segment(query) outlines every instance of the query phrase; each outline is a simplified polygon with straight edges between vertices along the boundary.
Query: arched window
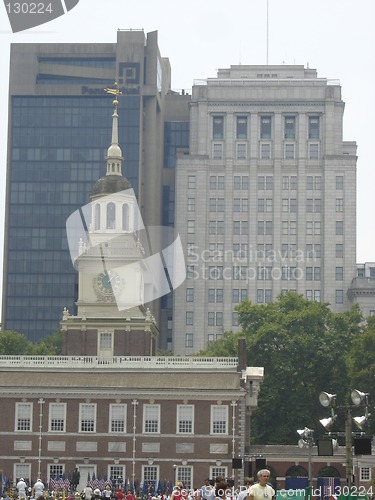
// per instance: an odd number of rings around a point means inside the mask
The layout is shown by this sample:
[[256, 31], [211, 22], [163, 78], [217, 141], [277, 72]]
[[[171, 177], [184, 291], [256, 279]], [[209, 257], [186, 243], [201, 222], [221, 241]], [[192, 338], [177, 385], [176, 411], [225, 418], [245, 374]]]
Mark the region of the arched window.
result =
[[106, 228], [109, 229], [115, 229], [116, 209], [115, 205], [113, 202], [109, 202], [107, 206], [107, 221]]
[[130, 227], [129, 226], [129, 205], [125, 203], [125, 204], [122, 205], [122, 229], [126, 231], [129, 231]]
[[98, 202], [95, 206], [94, 221], [94, 228], [95, 230], [99, 230], [100, 228], [100, 224], [101, 208], [99, 203]]

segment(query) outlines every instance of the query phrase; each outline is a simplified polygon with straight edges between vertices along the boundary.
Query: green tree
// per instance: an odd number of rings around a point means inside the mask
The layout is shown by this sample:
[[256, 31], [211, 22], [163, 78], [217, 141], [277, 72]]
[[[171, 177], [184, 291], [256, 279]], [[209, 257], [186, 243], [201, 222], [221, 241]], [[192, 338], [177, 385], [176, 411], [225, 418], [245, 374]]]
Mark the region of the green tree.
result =
[[324, 434], [324, 428], [319, 429], [319, 418], [326, 416], [326, 411], [319, 403], [319, 391], [335, 392], [338, 397], [347, 397], [348, 377], [346, 362], [346, 355], [354, 338], [360, 334], [362, 317], [358, 307], [353, 307], [349, 312], [334, 314], [326, 304], [307, 300], [295, 293], [289, 292], [280, 296], [277, 301], [263, 305], [255, 305], [248, 301], [241, 303], [237, 309], [242, 330], [239, 334], [226, 333], [222, 339], [211, 344], [208, 349], [200, 354], [222, 356], [235, 356], [237, 352], [237, 340], [239, 335], [245, 336], [247, 347], [247, 361], [249, 366], [263, 366], [265, 370], [258, 400], [258, 410], [252, 415], [252, 438], [253, 443], [272, 444], [295, 444], [299, 438], [296, 430], [306, 426], [316, 430], [316, 435]]
[[62, 335], [61, 331], [56, 331], [55, 333], [41, 340], [38, 344], [34, 346], [34, 353], [38, 355], [47, 355], [52, 356], [57, 355], [61, 355], [62, 349]]
[[[372, 415], [368, 422], [365, 429], [372, 434], [375, 433], [375, 389], [375, 326], [375, 317], [368, 317], [366, 325], [362, 333], [354, 339], [347, 357], [348, 372], [350, 381], [350, 388], [370, 393], [369, 401], [371, 406], [370, 411]], [[363, 415], [363, 412], [357, 411]]]
[[0, 331], [0, 355], [26, 355], [33, 354], [34, 346], [32, 342], [28, 341], [24, 335], [20, 333], [13, 331], [6, 330], [4, 331]]

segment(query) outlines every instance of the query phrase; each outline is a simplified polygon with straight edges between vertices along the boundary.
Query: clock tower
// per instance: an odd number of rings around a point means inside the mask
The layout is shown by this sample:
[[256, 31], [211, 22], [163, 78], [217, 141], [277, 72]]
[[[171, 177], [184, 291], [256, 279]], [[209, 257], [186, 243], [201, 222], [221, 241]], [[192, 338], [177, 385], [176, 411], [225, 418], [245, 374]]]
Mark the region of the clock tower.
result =
[[145, 231], [134, 192], [128, 180], [122, 174], [123, 155], [118, 140], [118, 96], [122, 93], [116, 89], [105, 89], [107, 93], [115, 95], [112, 119], [112, 140], [106, 156], [107, 166], [106, 175], [98, 180], [92, 189], [91, 202], [70, 216], [67, 222], [68, 240], [74, 265], [78, 272], [78, 288], [77, 315], [73, 316], [64, 308], [61, 324], [62, 333], [62, 355], [96, 356], [101, 359], [117, 356], [131, 355], [148, 356], [155, 354], [158, 331], [153, 315], [144, 305], [145, 287], [153, 286], [147, 282], [151, 273], [147, 266], [143, 242]]

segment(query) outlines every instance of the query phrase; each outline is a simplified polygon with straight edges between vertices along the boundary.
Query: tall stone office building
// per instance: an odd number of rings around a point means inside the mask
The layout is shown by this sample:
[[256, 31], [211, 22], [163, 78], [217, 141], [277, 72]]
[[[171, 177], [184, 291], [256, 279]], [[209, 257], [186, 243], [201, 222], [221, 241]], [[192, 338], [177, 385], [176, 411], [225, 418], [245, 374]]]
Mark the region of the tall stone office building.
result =
[[218, 70], [217, 77], [194, 83], [192, 94], [190, 116], [190, 155], [178, 158], [176, 169], [176, 195], [175, 222], [186, 248], [188, 267], [187, 280], [174, 294], [174, 353], [189, 354], [205, 347], [209, 341], [220, 338], [225, 330], [238, 330], [238, 317], [235, 307], [244, 297], [259, 305], [274, 300], [285, 290], [294, 290], [309, 299], [329, 302], [333, 311], [343, 311], [350, 307], [347, 292], [356, 271], [356, 143], [343, 141], [343, 122], [344, 104], [339, 83], [318, 77], [316, 70], [297, 66], [244, 66]]
[[[105, 156], [111, 129], [111, 118], [108, 113], [109, 97], [103, 89], [117, 83], [122, 94], [119, 100], [119, 140], [126, 154], [124, 171], [137, 196], [145, 225], [170, 225], [173, 221], [168, 206], [173, 208], [174, 184], [173, 177], [174, 149], [187, 144], [189, 96], [171, 92], [171, 71], [168, 59], [161, 57], [157, 41], [157, 32], [145, 34], [142, 30], [118, 30], [116, 43], [70, 44], [13, 44], [11, 48], [10, 68], [9, 115], [2, 323], [3, 329], [21, 331], [32, 341], [37, 341], [58, 329], [64, 306], [74, 315], [76, 311], [78, 276], [70, 261], [65, 226], [68, 216], [88, 202], [93, 185], [105, 172]], [[164, 299], [160, 315], [159, 303], [151, 306], [153, 315], [166, 323], [160, 338], [162, 346], [171, 345], [170, 299]], [[163, 183], [163, 166], [165, 157], [167, 175]], [[161, 208], [164, 193], [166, 209]]]

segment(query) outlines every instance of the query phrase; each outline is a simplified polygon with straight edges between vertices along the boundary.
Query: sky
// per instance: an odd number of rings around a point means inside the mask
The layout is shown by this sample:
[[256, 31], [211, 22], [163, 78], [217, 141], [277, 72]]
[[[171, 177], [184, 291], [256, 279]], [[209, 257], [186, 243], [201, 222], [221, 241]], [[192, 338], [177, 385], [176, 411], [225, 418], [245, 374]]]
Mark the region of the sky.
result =
[[16, 33], [12, 33], [5, 7], [0, 5], [0, 263], [0, 281], [2, 277], [8, 100], [9, 90], [9, 56], [11, 43], [116, 43], [117, 29], [142, 29], [146, 32], [158, 31], [158, 40], [161, 56], [169, 58], [172, 70], [172, 90], [190, 90], [195, 80], [215, 77], [218, 69], [238, 64], [289, 64], [303, 65], [317, 70], [319, 77], [339, 80], [342, 88], [342, 97], [345, 103], [344, 124], [344, 140], [356, 141], [358, 146], [357, 183], [357, 262], [375, 262], [375, 230], [373, 219], [375, 215], [375, 168], [372, 152], [375, 135], [374, 121], [375, 113], [375, 32], [374, 28], [375, 4], [374, 0], [314, 0], [234, 0], [230, 2], [222, 0], [191, 0], [187, 2], [172, 0], [79, 0], [78, 4], [64, 15], [45, 24]]

